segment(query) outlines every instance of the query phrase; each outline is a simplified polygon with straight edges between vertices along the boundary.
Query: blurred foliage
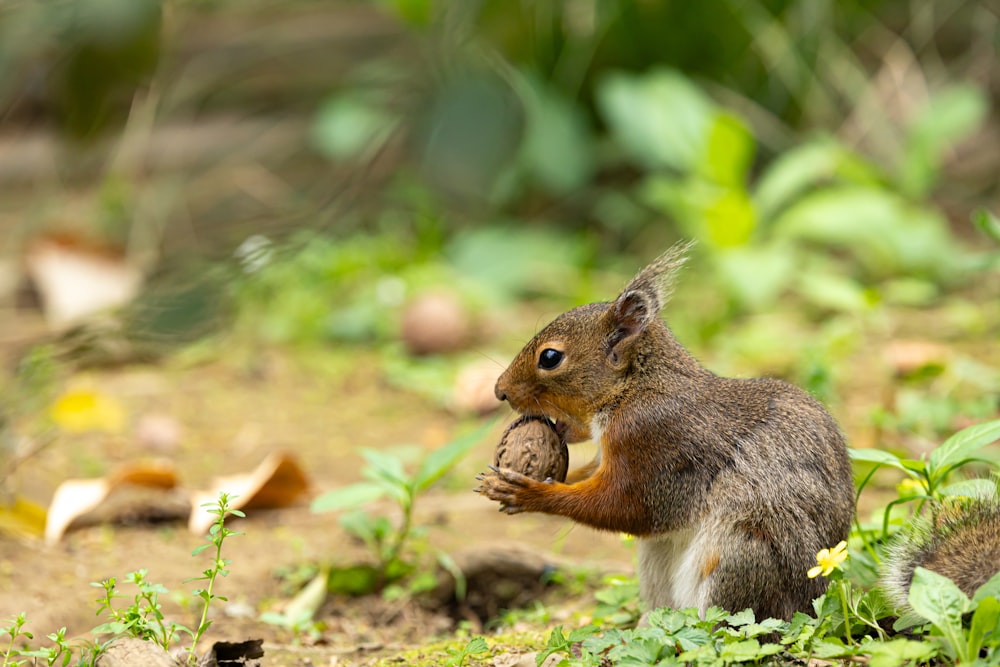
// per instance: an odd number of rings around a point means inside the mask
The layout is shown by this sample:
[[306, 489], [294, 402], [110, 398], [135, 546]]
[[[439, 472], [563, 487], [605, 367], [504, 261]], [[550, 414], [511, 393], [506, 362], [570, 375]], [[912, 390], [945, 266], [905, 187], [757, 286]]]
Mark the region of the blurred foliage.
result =
[[[69, 215], [151, 267], [148, 292], [125, 314], [124, 335], [149, 346], [204, 337], [232, 315], [239, 333], [269, 343], [377, 344], [387, 373], [439, 396], [455, 370], [450, 360], [409, 358], [398, 345], [400, 312], [417, 294], [444, 286], [487, 329], [523, 300], [545, 298], [553, 309], [609, 297], [629, 273], [681, 236], [699, 241], [670, 317], [671, 325], [690, 346], [709, 348], [720, 371], [786, 375], [828, 400], [845, 377], [841, 362], [863, 345], [865, 330], [891, 335], [887, 308], [917, 310], [949, 303], [941, 320], [952, 336], [987, 334], [991, 321], [963, 291], [999, 269], [994, 101], [1000, 94], [994, 66], [1000, 23], [981, 3], [952, 0], [923, 4], [889, 0], [708, 0], [696, 4], [657, 0], [370, 0], [366, 2], [187, 0], [56, 0], [0, 3], [0, 118], [25, 127], [43, 127], [105, 151], [99, 161], [72, 150], [61, 151], [42, 188], [50, 200], [62, 193]], [[195, 154], [217, 137], [194, 130], [219, 118], [260, 121], [223, 155], [212, 146], [196, 159], [129, 153], [136, 145], [151, 152], [158, 129], [180, 125], [195, 137], [177, 155]], [[931, 383], [926, 398], [980, 415], [991, 403], [969, 407], [970, 380], [959, 372], [952, 383]], [[97, 200], [94, 211], [79, 207], [62, 174], [86, 175]], [[909, 424], [902, 395], [880, 424]], [[996, 389], [995, 377], [986, 366], [975, 374], [987, 396]], [[254, 154], [249, 147], [273, 133], [282, 137]], [[922, 428], [941, 431], [943, 419], [924, 419]]]

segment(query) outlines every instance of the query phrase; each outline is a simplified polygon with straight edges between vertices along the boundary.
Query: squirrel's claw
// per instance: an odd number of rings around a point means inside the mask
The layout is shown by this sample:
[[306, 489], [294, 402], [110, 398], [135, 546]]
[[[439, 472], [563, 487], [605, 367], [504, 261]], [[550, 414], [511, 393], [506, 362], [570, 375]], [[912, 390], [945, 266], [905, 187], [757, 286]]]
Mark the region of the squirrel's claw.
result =
[[529, 485], [538, 483], [530, 478], [515, 471], [494, 466], [489, 466], [489, 472], [481, 473], [475, 477], [481, 483], [474, 491], [500, 503], [499, 511], [509, 514], [516, 514], [524, 511], [522, 505], [519, 501], [519, 492]]

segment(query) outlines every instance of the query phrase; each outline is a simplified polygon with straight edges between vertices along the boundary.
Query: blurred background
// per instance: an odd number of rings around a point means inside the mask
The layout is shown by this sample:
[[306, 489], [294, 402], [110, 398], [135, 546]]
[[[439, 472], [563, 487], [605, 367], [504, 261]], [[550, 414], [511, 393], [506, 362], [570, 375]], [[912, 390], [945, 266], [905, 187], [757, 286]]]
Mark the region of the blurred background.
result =
[[[0, 534], [39, 535], [52, 490], [64, 479], [101, 476], [141, 457], [166, 457], [186, 484], [204, 489], [218, 473], [250, 469], [274, 451], [291, 451], [321, 490], [358, 479], [358, 446], [396, 452], [435, 449], [498, 409], [492, 385], [503, 367], [542, 324], [573, 305], [612, 298], [635, 271], [681, 238], [698, 241], [665, 316], [680, 340], [717, 373], [783, 376], [828, 403], [855, 447], [885, 447], [917, 457], [963, 426], [1000, 415], [1000, 6], [998, 0], [544, 0], [0, 0], [0, 493]], [[147, 535], [83, 533], [68, 552], [0, 551], [0, 571], [49, 567], [27, 611], [60, 626], [61, 605], [48, 603], [47, 581], [107, 576], [109, 548], [124, 572], [128, 554], [149, 552]], [[548, 549], [562, 524], [504, 519], [467, 488], [492, 455], [486, 440], [444, 483], [453, 493], [439, 506], [471, 513], [452, 524], [466, 541], [514, 531]], [[275, 563], [325, 557], [344, 548], [329, 519], [300, 512], [264, 526], [263, 565], [236, 573], [251, 592]], [[599, 539], [580, 529], [563, 546], [593, 559]], [[29, 599], [9, 582], [0, 586], [15, 601]], [[603, 548], [622, 553], [613, 535]]]
[[[52, 343], [44, 355], [81, 367], [153, 360], [201, 340], [375, 350], [387, 381], [447, 403], [461, 363], [438, 358], [463, 351], [489, 357], [498, 369], [546, 316], [581, 302], [611, 297], [629, 274], [679, 238], [699, 241], [669, 321], [683, 340], [723, 373], [784, 375], [835, 403], [871, 386], [845, 360], [875, 355], [891, 370], [940, 383], [933, 410], [921, 390], [903, 415], [896, 396], [868, 395], [859, 410], [866, 422], [940, 433], [953, 427], [956, 415], [973, 418], [996, 413], [1000, 126], [994, 110], [1000, 91], [1000, 4], [993, 2], [731, 0], [379, 1], [80, 0], [60, 2], [4, 1], [0, 11], [0, 336], [14, 378], [33, 344]], [[950, 343], [974, 347], [957, 364]]]

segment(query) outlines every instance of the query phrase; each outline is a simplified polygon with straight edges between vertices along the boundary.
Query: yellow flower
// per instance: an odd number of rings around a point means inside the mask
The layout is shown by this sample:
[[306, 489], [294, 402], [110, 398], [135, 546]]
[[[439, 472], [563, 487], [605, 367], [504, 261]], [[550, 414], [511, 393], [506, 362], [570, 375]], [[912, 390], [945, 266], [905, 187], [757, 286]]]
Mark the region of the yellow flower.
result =
[[809, 578], [814, 578], [821, 575], [826, 577], [835, 569], [839, 569], [840, 565], [845, 561], [848, 555], [846, 541], [842, 541], [831, 549], [822, 549], [816, 554], [817, 565], [809, 570], [807, 574]]
[[924, 488], [922, 484], [913, 478], [905, 477], [897, 486], [897, 492], [900, 497], [909, 497], [918, 495], [924, 493]]

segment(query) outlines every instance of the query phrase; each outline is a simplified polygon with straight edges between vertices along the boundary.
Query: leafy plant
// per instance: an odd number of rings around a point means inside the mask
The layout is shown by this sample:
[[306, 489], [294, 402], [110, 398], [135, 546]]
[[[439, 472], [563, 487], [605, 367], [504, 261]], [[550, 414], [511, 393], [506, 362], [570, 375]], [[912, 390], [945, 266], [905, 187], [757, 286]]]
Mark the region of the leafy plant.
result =
[[486, 640], [482, 637], [477, 636], [472, 638], [465, 646], [459, 649], [445, 649], [449, 656], [447, 664], [453, 667], [463, 667], [465, 661], [468, 657], [485, 653], [490, 650]]
[[[642, 74], [616, 73], [602, 78], [596, 90], [598, 105], [613, 137], [628, 158], [645, 172], [634, 192], [638, 199], [674, 220], [684, 235], [701, 241], [701, 247], [715, 265], [717, 279], [738, 307], [759, 310], [790, 290], [819, 307], [848, 312], [864, 312], [872, 300], [858, 280], [833, 263], [815, 257], [812, 247], [839, 248], [850, 253], [865, 282], [878, 285], [900, 276], [941, 279], [954, 275], [964, 264], [963, 253], [953, 242], [943, 216], [912, 199], [926, 195], [935, 177], [943, 149], [974, 131], [983, 118], [984, 100], [980, 90], [964, 86], [944, 91], [933, 99], [908, 134], [909, 152], [920, 157], [904, 162], [898, 175], [861, 158], [835, 139], [825, 137], [806, 142], [775, 157], [752, 183], [750, 169], [757, 142], [746, 124], [732, 112], [714, 103], [699, 87], [675, 70], [655, 69]], [[933, 111], [947, 109], [947, 120]]]
[[196, 556], [204, 551], [214, 547], [213, 557], [210, 567], [203, 571], [201, 576], [190, 579], [187, 581], [207, 581], [206, 588], [194, 590], [192, 594], [202, 600], [201, 616], [198, 625], [193, 631], [186, 628], [179, 628], [192, 636], [191, 645], [187, 648], [189, 664], [197, 661], [196, 649], [199, 641], [212, 622], [208, 617], [209, 608], [213, 600], [228, 600], [224, 597], [216, 595], [213, 591], [217, 578], [228, 576], [231, 560], [222, 557], [223, 542], [229, 537], [241, 534], [226, 527], [225, 522], [227, 516], [245, 517], [242, 511], [232, 508], [231, 500], [235, 497], [223, 492], [219, 496], [216, 504], [207, 503], [202, 506], [217, 517], [206, 536], [207, 544], [199, 546], [192, 552], [192, 556]]
[[[943, 639], [948, 656], [959, 663], [971, 663], [980, 655], [980, 651], [989, 645], [1000, 646], [1000, 572], [977, 590], [971, 600], [949, 579], [930, 570], [918, 567], [914, 573], [908, 600], [914, 611], [933, 624], [935, 634]], [[971, 613], [971, 622], [968, 628], [964, 627], [963, 618]]]
[[[912, 493], [908, 493], [888, 503], [883, 513], [882, 538], [887, 537], [894, 508], [899, 504], [918, 502], [918, 509], [927, 501], [940, 501], [951, 496], [995, 494], [996, 484], [987, 479], [969, 480], [958, 485], [947, 485], [950, 475], [957, 469], [973, 461], [983, 461], [978, 455], [981, 449], [1000, 438], [1000, 419], [974, 425], [960, 431], [947, 439], [930, 453], [926, 459], [906, 459], [886, 451], [874, 449], [852, 449], [850, 453], [853, 460], [875, 464], [859, 484], [859, 493], [863, 490], [879, 467], [886, 466], [902, 471], [911, 482]], [[995, 466], [997, 461], [986, 461]]]
[[71, 647], [65, 637], [66, 628], [47, 635], [53, 646], [35, 649], [19, 649], [14, 646], [18, 636], [33, 640], [33, 635], [24, 629], [26, 622], [25, 613], [20, 613], [7, 628], [0, 628], [0, 636], [10, 636], [10, 642], [3, 656], [3, 666], [24, 664], [19, 661], [10, 661], [15, 656], [45, 660], [48, 665], [69, 665], [76, 653], [81, 665], [93, 665], [98, 655], [118, 637], [127, 636], [152, 641], [167, 651], [178, 639], [181, 632], [192, 638], [190, 646], [186, 647], [187, 664], [192, 665], [198, 663], [197, 648], [199, 641], [211, 624], [207, 614], [213, 600], [227, 600], [213, 592], [216, 579], [220, 576], [227, 576], [230, 560], [222, 557], [222, 546], [226, 539], [239, 533], [226, 527], [225, 522], [227, 516], [244, 516], [243, 512], [232, 507], [230, 502], [236, 497], [222, 492], [216, 502], [202, 505], [217, 517], [206, 538], [209, 543], [194, 549], [192, 557], [214, 546], [212, 562], [202, 575], [186, 581], [207, 581], [206, 588], [193, 591], [193, 595], [203, 602], [198, 626], [193, 630], [176, 623], [166, 621], [159, 600], [160, 595], [170, 592], [162, 585], [147, 580], [148, 570], [140, 569], [126, 574], [125, 581], [138, 588], [130, 604], [119, 609], [114, 600], [124, 597], [115, 577], [99, 582], [92, 582], [91, 586], [102, 589], [103, 596], [96, 600], [98, 606], [97, 615], [105, 615], [109, 620], [91, 629], [93, 635], [113, 635], [103, 642], [82, 643], [77, 647]]
[[3, 666], [5, 667], [10, 664], [19, 665], [21, 661], [11, 663], [11, 655], [15, 656], [21, 654], [15, 648], [15, 644], [20, 636], [29, 639], [33, 639], [33, 634], [24, 629], [27, 622], [26, 614], [22, 611], [18, 616], [10, 620], [9, 625], [0, 629], [0, 636], [5, 636], [9, 638], [9, 642], [3, 654], [4, 661]]
[[[695, 664], [717, 666], [763, 662], [786, 663], [815, 660], [833, 660], [864, 656], [874, 667], [890, 667], [939, 660], [967, 664], [987, 655], [987, 665], [1000, 653], [1000, 573], [969, 598], [952, 581], [918, 567], [908, 597], [914, 613], [897, 620], [892, 633], [888, 629], [895, 612], [878, 586], [858, 587], [851, 562], [857, 558], [863, 568], [879, 545], [869, 541], [869, 532], [857, 525], [850, 539], [866, 547], [848, 557], [847, 542], [817, 553], [817, 564], [807, 575], [828, 577], [829, 590], [813, 602], [813, 615], [798, 613], [790, 620], [756, 619], [751, 609], [732, 614], [718, 608], [677, 610], [664, 608], [647, 612], [644, 626], [631, 629], [588, 625], [566, 633], [561, 626], [553, 629], [538, 657], [538, 665], [553, 653], [566, 656], [561, 664], [579, 667]], [[902, 469], [917, 491], [908, 490], [889, 506], [912, 501], [939, 503], [964, 494], [974, 495], [995, 492], [995, 481], [974, 479], [949, 485], [948, 478], [956, 469], [979, 458], [981, 448], [1000, 437], [1000, 419], [964, 429], [945, 441], [923, 461], [906, 460], [885, 452], [866, 450], [853, 452], [854, 459]], [[638, 596], [626, 580], [597, 593], [600, 603], [594, 617], [600, 622], [628, 619], [621, 615]], [[862, 480], [862, 489], [871, 478], [871, 473]]]
[[[351, 509], [379, 499], [389, 499], [395, 504], [400, 516], [396, 524], [386, 516], [373, 516], [361, 509], [341, 515], [340, 522], [345, 530], [366, 545], [374, 563], [374, 576], [368, 577], [368, 569], [355, 567], [345, 570], [353, 574], [345, 583], [355, 592], [367, 592], [385, 589], [387, 585], [411, 573], [416, 565], [407, 558], [406, 551], [414, 539], [423, 536], [423, 528], [413, 525], [413, 513], [417, 498], [442, 477], [474, 446], [479, 443], [490, 424], [458, 438], [427, 455], [413, 474], [407, 473], [403, 460], [398, 456], [375, 450], [365, 449], [360, 451], [367, 464], [361, 469], [366, 481], [331, 491], [316, 498], [311, 505], [314, 513]], [[456, 573], [456, 569], [448, 556], [439, 552], [438, 560], [444, 566]], [[338, 572], [332, 572], [331, 588]]]
[[638, 580], [634, 577], [610, 576], [603, 581], [606, 585], [594, 593], [598, 604], [594, 612], [594, 617], [616, 626], [624, 626], [633, 624], [640, 618]]
[[125, 580], [138, 588], [131, 605], [121, 610], [116, 608], [114, 599], [124, 597], [119, 592], [116, 578], [112, 577], [102, 581], [90, 583], [93, 587], [103, 588], [104, 596], [98, 599], [98, 615], [106, 614], [111, 620], [92, 629], [93, 634], [103, 634], [126, 635], [153, 641], [166, 650], [178, 638], [177, 631], [180, 627], [174, 623], [166, 624], [158, 596], [169, 592], [165, 587], [147, 580], [148, 570], [141, 569], [127, 574]]

